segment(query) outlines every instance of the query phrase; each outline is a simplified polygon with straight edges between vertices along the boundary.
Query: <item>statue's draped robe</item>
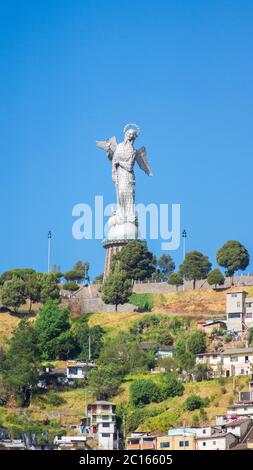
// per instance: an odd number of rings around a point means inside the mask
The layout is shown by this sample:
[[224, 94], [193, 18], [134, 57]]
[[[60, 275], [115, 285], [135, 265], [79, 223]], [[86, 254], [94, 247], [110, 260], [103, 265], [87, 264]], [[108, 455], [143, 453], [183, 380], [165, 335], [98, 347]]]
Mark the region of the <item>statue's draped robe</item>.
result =
[[112, 177], [114, 182], [116, 186], [117, 200], [121, 214], [121, 216], [130, 221], [134, 221], [135, 215], [134, 207], [135, 199], [135, 177], [133, 169], [135, 161], [136, 151], [130, 142], [123, 142], [118, 144], [114, 153], [112, 161]]

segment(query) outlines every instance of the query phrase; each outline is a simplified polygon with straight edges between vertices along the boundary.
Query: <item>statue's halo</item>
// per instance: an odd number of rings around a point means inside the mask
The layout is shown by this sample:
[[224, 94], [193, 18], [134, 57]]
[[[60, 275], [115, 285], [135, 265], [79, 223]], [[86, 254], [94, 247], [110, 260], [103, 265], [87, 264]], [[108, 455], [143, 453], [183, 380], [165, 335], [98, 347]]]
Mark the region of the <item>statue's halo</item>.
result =
[[135, 131], [137, 135], [137, 138], [140, 134], [140, 128], [137, 124], [133, 123], [129, 123], [125, 125], [123, 130], [124, 134], [130, 129], [136, 130]]

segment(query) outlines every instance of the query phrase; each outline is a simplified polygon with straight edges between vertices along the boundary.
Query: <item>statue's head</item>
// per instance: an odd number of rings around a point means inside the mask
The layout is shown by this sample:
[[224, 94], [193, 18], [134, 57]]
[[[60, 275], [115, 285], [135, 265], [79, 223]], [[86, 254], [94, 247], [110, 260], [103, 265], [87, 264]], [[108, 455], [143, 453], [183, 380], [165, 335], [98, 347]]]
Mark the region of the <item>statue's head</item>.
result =
[[127, 124], [124, 128], [124, 139], [125, 141], [134, 142], [137, 137], [139, 136], [140, 132], [140, 128], [135, 124]]

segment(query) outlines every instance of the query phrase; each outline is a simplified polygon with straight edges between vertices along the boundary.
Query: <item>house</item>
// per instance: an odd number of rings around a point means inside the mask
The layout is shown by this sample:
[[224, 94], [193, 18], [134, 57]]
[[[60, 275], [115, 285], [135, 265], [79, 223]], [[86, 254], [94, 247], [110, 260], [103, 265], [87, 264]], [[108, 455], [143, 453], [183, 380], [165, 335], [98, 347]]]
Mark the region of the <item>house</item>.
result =
[[206, 333], [207, 334], [211, 334], [213, 331], [218, 330], [222, 330], [226, 329], [226, 323], [227, 323], [226, 319], [218, 318], [214, 319], [210, 319], [204, 322], [199, 322], [197, 325], [197, 329]]
[[231, 376], [248, 375], [252, 372], [253, 358], [253, 347], [249, 348], [241, 348], [227, 349], [222, 353], [224, 374], [227, 377]]
[[227, 411], [227, 415], [229, 415], [239, 417], [244, 416], [251, 417], [252, 421], [253, 419], [253, 402], [251, 403], [247, 403], [243, 404], [239, 403], [231, 405], [228, 405]]
[[253, 298], [247, 296], [247, 292], [243, 291], [232, 291], [227, 293], [226, 298], [227, 327], [228, 331], [242, 332], [253, 326]]
[[168, 431], [168, 435], [169, 449], [172, 450], [196, 450], [196, 432], [195, 428], [176, 428], [174, 429], [169, 429]]
[[84, 379], [85, 375], [85, 363], [81, 361], [68, 361], [67, 364], [66, 370], [66, 374], [68, 379]]
[[80, 450], [87, 449], [86, 442], [87, 439], [86, 436], [82, 436], [76, 435], [78, 436], [56, 436], [54, 440], [54, 445], [56, 446], [57, 450]]
[[239, 438], [233, 434], [229, 432], [228, 433], [224, 433], [219, 431], [217, 431], [208, 436], [203, 436], [197, 437], [197, 450], [228, 450], [235, 446], [239, 441]]
[[156, 353], [156, 357], [173, 357], [173, 347], [168, 345], [159, 345]]
[[115, 411], [117, 406], [113, 403], [105, 401], [98, 401], [87, 405], [86, 414], [85, 433], [98, 441], [98, 445], [100, 449], [112, 450], [117, 448], [116, 424]]
[[44, 389], [55, 388], [60, 387], [68, 383], [68, 381], [65, 368], [54, 368], [46, 366], [43, 367], [39, 369], [39, 378], [38, 387], [42, 389]]
[[239, 394], [239, 402], [245, 403], [249, 403], [252, 402], [253, 404], [253, 376], [252, 374], [251, 379], [248, 384], [248, 391], [240, 391]]
[[253, 365], [253, 347], [248, 348], [241, 348], [227, 349], [222, 352], [213, 352], [200, 354], [196, 355], [196, 364], [204, 364], [211, 368], [214, 376], [222, 376], [230, 377], [228, 376], [250, 375], [252, 371]]
[[155, 450], [156, 448], [156, 436], [152, 436], [148, 433], [132, 433], [130, 437], [127, 438], [126, 443], [126, 449], [129, 450]]
[[251, 418], [245, 417], [242, 418], [233, 420], [232, 420], [224, 424], [222, 428], [226, 430], [226, 432], [230, 432], [234, 434], [234, 435], [238, 437], [242, 440], [248, 432], [252, 425], [252, 421]]
[[88, 370], [95, 367], [95, 362], [93, 361], [84, 362], [84, 361], [73, 360], [69, 360], [68, 362], [67, 360], [66, 374], [67, 378], [71, 380], [74, 379], [84, 379]]
[[222, 364], [223, 362], [222, 353], [218, 352], [211, 352], [209, 353], [205, 352], [207, 353], [197, 354], [196, 357], [196, 364], [199, 365], [197, 364], [205, 365], [212, 369], [213, 373], [214, 376], [218, 376], [222, 375]]

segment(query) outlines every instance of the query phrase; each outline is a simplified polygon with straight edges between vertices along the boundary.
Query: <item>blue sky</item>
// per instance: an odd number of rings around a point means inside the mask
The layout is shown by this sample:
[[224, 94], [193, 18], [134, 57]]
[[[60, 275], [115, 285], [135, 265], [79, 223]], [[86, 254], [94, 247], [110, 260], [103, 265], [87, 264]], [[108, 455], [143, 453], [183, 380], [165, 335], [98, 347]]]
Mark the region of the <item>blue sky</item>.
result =
[[[78, 259], [89, 259], [91, 266], [91, 276], [103, 271], [104, 251], [99, 240], [74, 240], [72, 236], [72, 206], [80, 201], [93, 205], [95, 195], [104, 194], [105, 203], [114, 202], [114, 190], [110, 177], [110, 166], [102, 152], [95, 147], [95, 140], [115, 135], [120, 139], [124, 123], [137, 122], [143, 131], [137, 143], [147, 147], [154, 176], [151, 180], [137, 169], [136, 202], [181, 203], [181, 225], [188, 230], [187, 250], [199, 249], [215, 263], [215, 251], [228, 239], [240, 239], [252, 255], [252, 149], [253, 145], [252, 37], [253, 5], [251, 1], [228, 1], [166, 0], [129, 2], [108, 0], [0, 1], [0, 90], [1, 218], [1, 271], [16, 267], [32, 267], [45, 272], [47, 268], [47, 230], [53, 230], [52, 259], [66, 271]], [[147, 243], [152, 250], [161, 255], [160, 240]], [[182, 262], [181, 248], [171, 253], [177, 263]]]

